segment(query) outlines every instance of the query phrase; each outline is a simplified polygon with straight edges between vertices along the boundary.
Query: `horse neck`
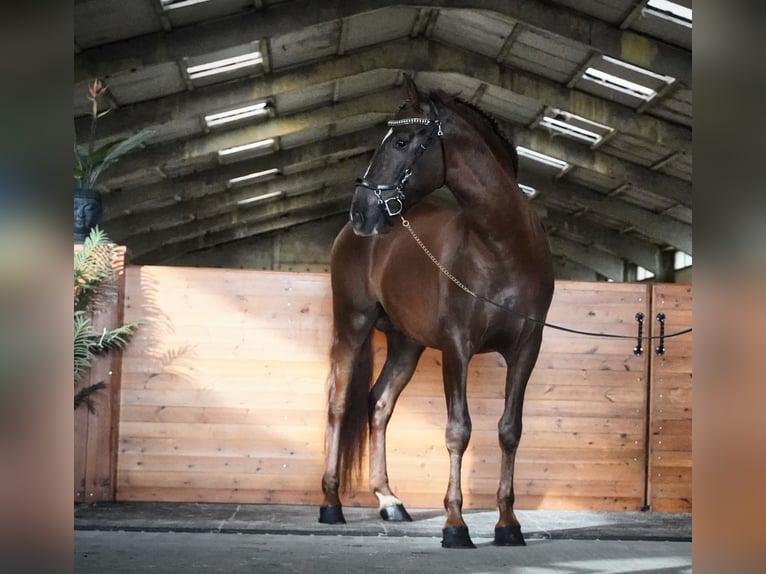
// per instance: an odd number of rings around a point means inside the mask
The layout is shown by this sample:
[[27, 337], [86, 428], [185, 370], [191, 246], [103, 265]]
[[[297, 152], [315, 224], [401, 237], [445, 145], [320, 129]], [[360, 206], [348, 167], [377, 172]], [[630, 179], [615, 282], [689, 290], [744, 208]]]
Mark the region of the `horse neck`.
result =
[[[472, 125], [461, 117], [458, 124], [460, 131], [445, 137], [444, 146], [446, 157], [446, 183], [466, 215], [491, 231], [493, 236], [511, 234], [518, 238], [518, 233], [536, 233], [539, 226], [529, 201], [517, 185], [511, 157], [504, 144], [489, 141]], [[500, 137], [492, 134], [495, 139]]]

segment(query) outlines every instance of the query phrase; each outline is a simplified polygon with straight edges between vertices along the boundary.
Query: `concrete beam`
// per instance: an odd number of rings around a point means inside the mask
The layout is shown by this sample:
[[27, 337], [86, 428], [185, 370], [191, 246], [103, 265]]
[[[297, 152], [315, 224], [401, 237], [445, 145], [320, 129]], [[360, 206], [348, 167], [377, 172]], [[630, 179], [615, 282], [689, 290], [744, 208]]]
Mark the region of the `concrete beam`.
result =
[[348, 210], [350, 202], [347, 184], [337, 184], [323, 189], [314, 194], [310, 202], [300, 196], [286, 198], [254, 209], [252, 213], [244, 214], [242, 220], [233, 222], [208, 231], [191, 232], [186, 236], [177, 235], [174, 240], [163, 243], [146, 243], [137, 238], [127, 244], [134, 261], [143, 264], [162, 260], [167, 261], [170, 257], [196, 250], [210, 248], [220, 244], [243, 239], [284, 228], [296, 223], [290, 223], [291, 219], [301, 222], [327, 217]]
[[549, 238], [552, 254], [561, 256], [587, 267], [608, 278], [619, 282], [624, 281], [624, 274], [625, 264], [624, 260], [608, 253], [593, 247], [586, 246], [554, 236]]
[[581, 281], [598, 281], [599, 278], [596, 272], [590, 268], [568, 259], [562, 256], [554, 256], [553, 261], [555, 279], [561, 279]]
[[[232, 211], [225, 211], [207, 218], [203, 213], [196, 219], [156, 231], [120, 237], [115, 240], [128, 246], [134, 256], [138, 257], [158, 246], [171, 244], [224, 230], [236, 228], [252, 223], [261, 222], [280, 217], [284, 214], [342, 197], [350, 206], [350, 194], [353, 184], [350, 175], [357, 166], [350, 165], [328, 174], [326, 180], [318, 180], [316, 175], [305, 176], [303, 185], [291, 186], [281, 199], [243, 205]], [[270, 182], [251, 187], [252, 194], [257, 195], [271, 191], [284, 191], [283, 187]], [[107, 227], [107, 233], [111, 233]]]
[[549, 194], [542, 194], [535, 199], [535, 203], [541, 203], [547, 207], [546, 213], [543, 219], [545, 225], [582, 238], [584, 242], [591, 242], [602, 250], [609, 252], [632, 263], [640, 265], [656, 274], [661, 273], [661, 251], [656, 245], [578, 218], [569, 217], [546, 202]]
[[135, 264], [167, 264], [188, 253], [196, 251], [209, 249], [250, 238], [283, 230], [299, 225], [325, 219], [348, 211], [348, 199], [343, 197], [326, 202], [306, 207], [267, 221], [251, 224], [198, 237], [170, 245], [159, 247], [155, 250], [147, 252], [135, 260]]
[[75, 79], [80, 80], [94, 76], [104, 76], [139, 66], [146, 66], [191, 57], [266, 38], [271, 38], [308, 27], [387, 7], [407, 5], [418, 6], [426, 5], [436, 8], [473, 9], [491, 11], [591, 48], [594, 50], [676, 78], [685, 85], [692, 87], [692, 63], [689, 51], [656, 40], [636, 32], [620, 29], [596, 18], [558, 6], [531, 0], [358, 0], [351, 2], [340, 0], [304, 0], [271, 6], [267, 10], [245, 12], [203, 23], [174, 30], [172, 34], [155, 33], [83, 51], [75, 57]]
[[[380, 45], [328, 61], [312, 63], [259, 78], [239, 81], [156, 99], [145, 105], [138, 104], [121, 108], [118, 113], [108, 114], [99, 121], [100, 137], [121, 137], [141, 129], [154, 129], [160, 137], [177, 129], [176, 123], [198, 115], [201, 123], [201, 115], [243, 103], [266, 98], [296, 90], [376, 71], [414, 71], [449, 72], [477, 79], [539, 102], [541, 110], [545, 105], [566, 110], [654, 143], [691, 154], [691, 130], [629, 109], [583, 92], [572, 91], [559, 84], [522, 71], [503, 68], [492, 59], [430, 42], [425, 39], [405, 39], [385, 44], [385, 50]], [[87, 132], [87, 117], [76, 121], [77, 133]], [[375, 85], [370, 90], [384, 89], [389, 86]]]
[[219, 167], [214, 171], [195, 173], [150, 185], [105, 194], [103, 199], [104, 207], [104, 223], [116, 223], [124, 218], [128, 221], [138, 222], [138, 214], [173, 206], [174, 210], [184, 209], [187, 201], [226, 191], [229, 179], [255, 172], [267, 170], [276, 167], [282, 169], [286, 176], [336, 162], [338, 157], [350, 157], [368, 152], [377, 146], [381, 138], [381, 128], [375, 127], [331, 138], [237, 163]]
[[692, 227], [675, 219], [664, 215], [659, 215], [649, 210], [629, 204], [616, 198], [610, 198], [581, 186], [555, 179], [551, 177], [527, 171], [524, 175], [524, 183], [533, 186], [543, 194], [548, 194], [553, 198], [557, 197], [563, 202], [574, 201], [596, 213], [600, 213], [630, 225], [648, 237], [655, 238], [688, 253], [692, 253]]
[[162, 146], [153, 146], [125, 157], [109, 173], [102, 183], [109, 189], [111, 182], [118, 182], [128, 174], [153, 166], [163, 171], [172, 171], [180, 169], [184, 164], [198, 165], [203, 168], [216, 165], [218, 150], [271, 138], [275, 139], [288, 134], [334, 124], [353, 119], [366, 128], [390, 116], [401, 100], [401, 90], [389, 90], [346, 101], [338, 104], [285, 117], [278, 117], [266, 122], [209, 134]]
[[516, 144], [565, 160], [577, 168], [586, 169], [614, 179], [614, 189], [624, 184], [647, 190], [672, 200], [687, 207], [692, 207], [692, 185], [680, 179], [657, 172], [597, 150], [593, 150], [579, 143], [559, 137], [554, 139], [543, 129], [533, 130], [515, 127], [513, 132]]
[[261, 183], [184, 201], [182, 204], [152, 210], [139, 216], [127, 216], [104, 223], [104, 228], [114, 241], [130, 245], [137, 254], [144, 243], [171, 243], [191, 233], [208, 232], [220, 226], [233, 223], [240, 224], [252, 213], [259, 217], [263, 211], [258, 203], [239, 205], [239, 201], [264, 194], [280, 192], [289, 197], [301, 197], [304, 202], [316, 201], [314, 191], [325, 186], [345, 183], [347, 198], [349, 203], [354, 180], [366, 169], [369, 159], [366, 155], [325, 167], [286, 177], [280, 177]]

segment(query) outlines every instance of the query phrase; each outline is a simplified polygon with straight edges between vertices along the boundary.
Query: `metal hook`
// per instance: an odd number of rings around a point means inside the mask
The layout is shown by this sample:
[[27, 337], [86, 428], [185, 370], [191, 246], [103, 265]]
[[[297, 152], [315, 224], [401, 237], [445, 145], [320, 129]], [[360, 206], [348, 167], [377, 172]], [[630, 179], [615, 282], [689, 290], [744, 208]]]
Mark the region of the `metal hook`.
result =
[[665, 332], [665, 321], [666, 317], [664, 313], [658, 313], [656, 317], [660, 324], [660, 335], [659, 333], [660, 340], [659, 345], [655, 349], [655, 353], [658, 355], [665, 355], [665, 346], [664, 342]]
[[635, 319], [638, 323], [637, 343], [633, 351], [635, 356], [639, 356], [643, 354], [643, 348], [642, 344], [643, 338], [643, 329], [644, 313], [639, 312], [635, 314]]

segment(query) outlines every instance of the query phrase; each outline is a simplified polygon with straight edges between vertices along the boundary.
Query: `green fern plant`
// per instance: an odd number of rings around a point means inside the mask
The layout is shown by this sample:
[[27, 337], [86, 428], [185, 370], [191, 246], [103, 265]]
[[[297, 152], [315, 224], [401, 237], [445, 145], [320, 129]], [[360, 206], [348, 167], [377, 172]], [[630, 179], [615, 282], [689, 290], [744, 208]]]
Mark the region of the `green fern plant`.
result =
[[[104, 355], [111, 351], [125, 348], [138, 326], [137, 322], [127, 323], [99, 333], [92, 329], [92, 313], [114, 295], [114, 284], [112, 280], [114, 272], [115, 246], [100, 227], [94, 227], [84, 242], [81, 250], [74, 255], [74, 381], [75, 387], [82, 382], [85, 374], [90, 368], [96, 357]], [[92, 399], [95, 392], [106, 387], [103, 381], [83, 386], [76, 392], [74, 398], [74, 409], [85, 403], [91, 412], [95, 412]]]

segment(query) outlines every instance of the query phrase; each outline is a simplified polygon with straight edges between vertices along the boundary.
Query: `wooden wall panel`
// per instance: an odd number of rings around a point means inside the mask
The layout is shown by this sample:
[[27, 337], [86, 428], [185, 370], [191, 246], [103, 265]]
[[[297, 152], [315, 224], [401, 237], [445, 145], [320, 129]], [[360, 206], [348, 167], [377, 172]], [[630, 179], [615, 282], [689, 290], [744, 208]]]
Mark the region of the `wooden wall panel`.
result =
[[[692, 483], [691, 479], [692, 457], [692, 333], [683, 336], [666, 339], [664, 355], [654, 354], [659, 342], [653, 341], [651, 348], [651, 398], [648, 486], [648, 503], [653, 511], [692, 512]], [[692, 289], [691, 285], [669, 284], [653, 285], [652, 306], [653, 335], [659, 333], [656, 317], [659, 312], [666, 315], [665, 326], [667, 334], [692, 327]]]
[[[118, 479], [118, 499], [311, 504], [320, 503], [331, 312], [329, 275], [191, 268], [128, 267], [126, 320], [142, 320], [144, 325], [124, 355]], [[585, 338], [548, 329], [539, 361], [527, 392], [523, 435], [516, 472], [517, 507], [530, 508], [635, 510], [643, 506], [645, 490], [646, 382], [647, 356], [633, 356], [634, 341]], [[442, 388], [440, 352], [427, 350], [415, 376], [402, 395], [389, 427], [389, 476], [394, 489], [410, 507], [441, 507], [447, 480], [448, 458], [444, 442], [446, 411]], [[496, 424], [502, 412], [505, 369], [502, 358], [493, 354], [474, 357], [469, 369], [469, 403], [474, 431], [464, 463], [463, 480], [466, 508], [494, 508], [499, 468]], [[549, 320], [578, 328], [636, 335], [635, 312], [648, 313], [646, 285], [559, 282]], [[376, 505], [363, 476], [359, 486], [344, 496], [345, 504]], [[377, 335], [374, 342], [377, 369], [385, 357], [385, 338]]]

